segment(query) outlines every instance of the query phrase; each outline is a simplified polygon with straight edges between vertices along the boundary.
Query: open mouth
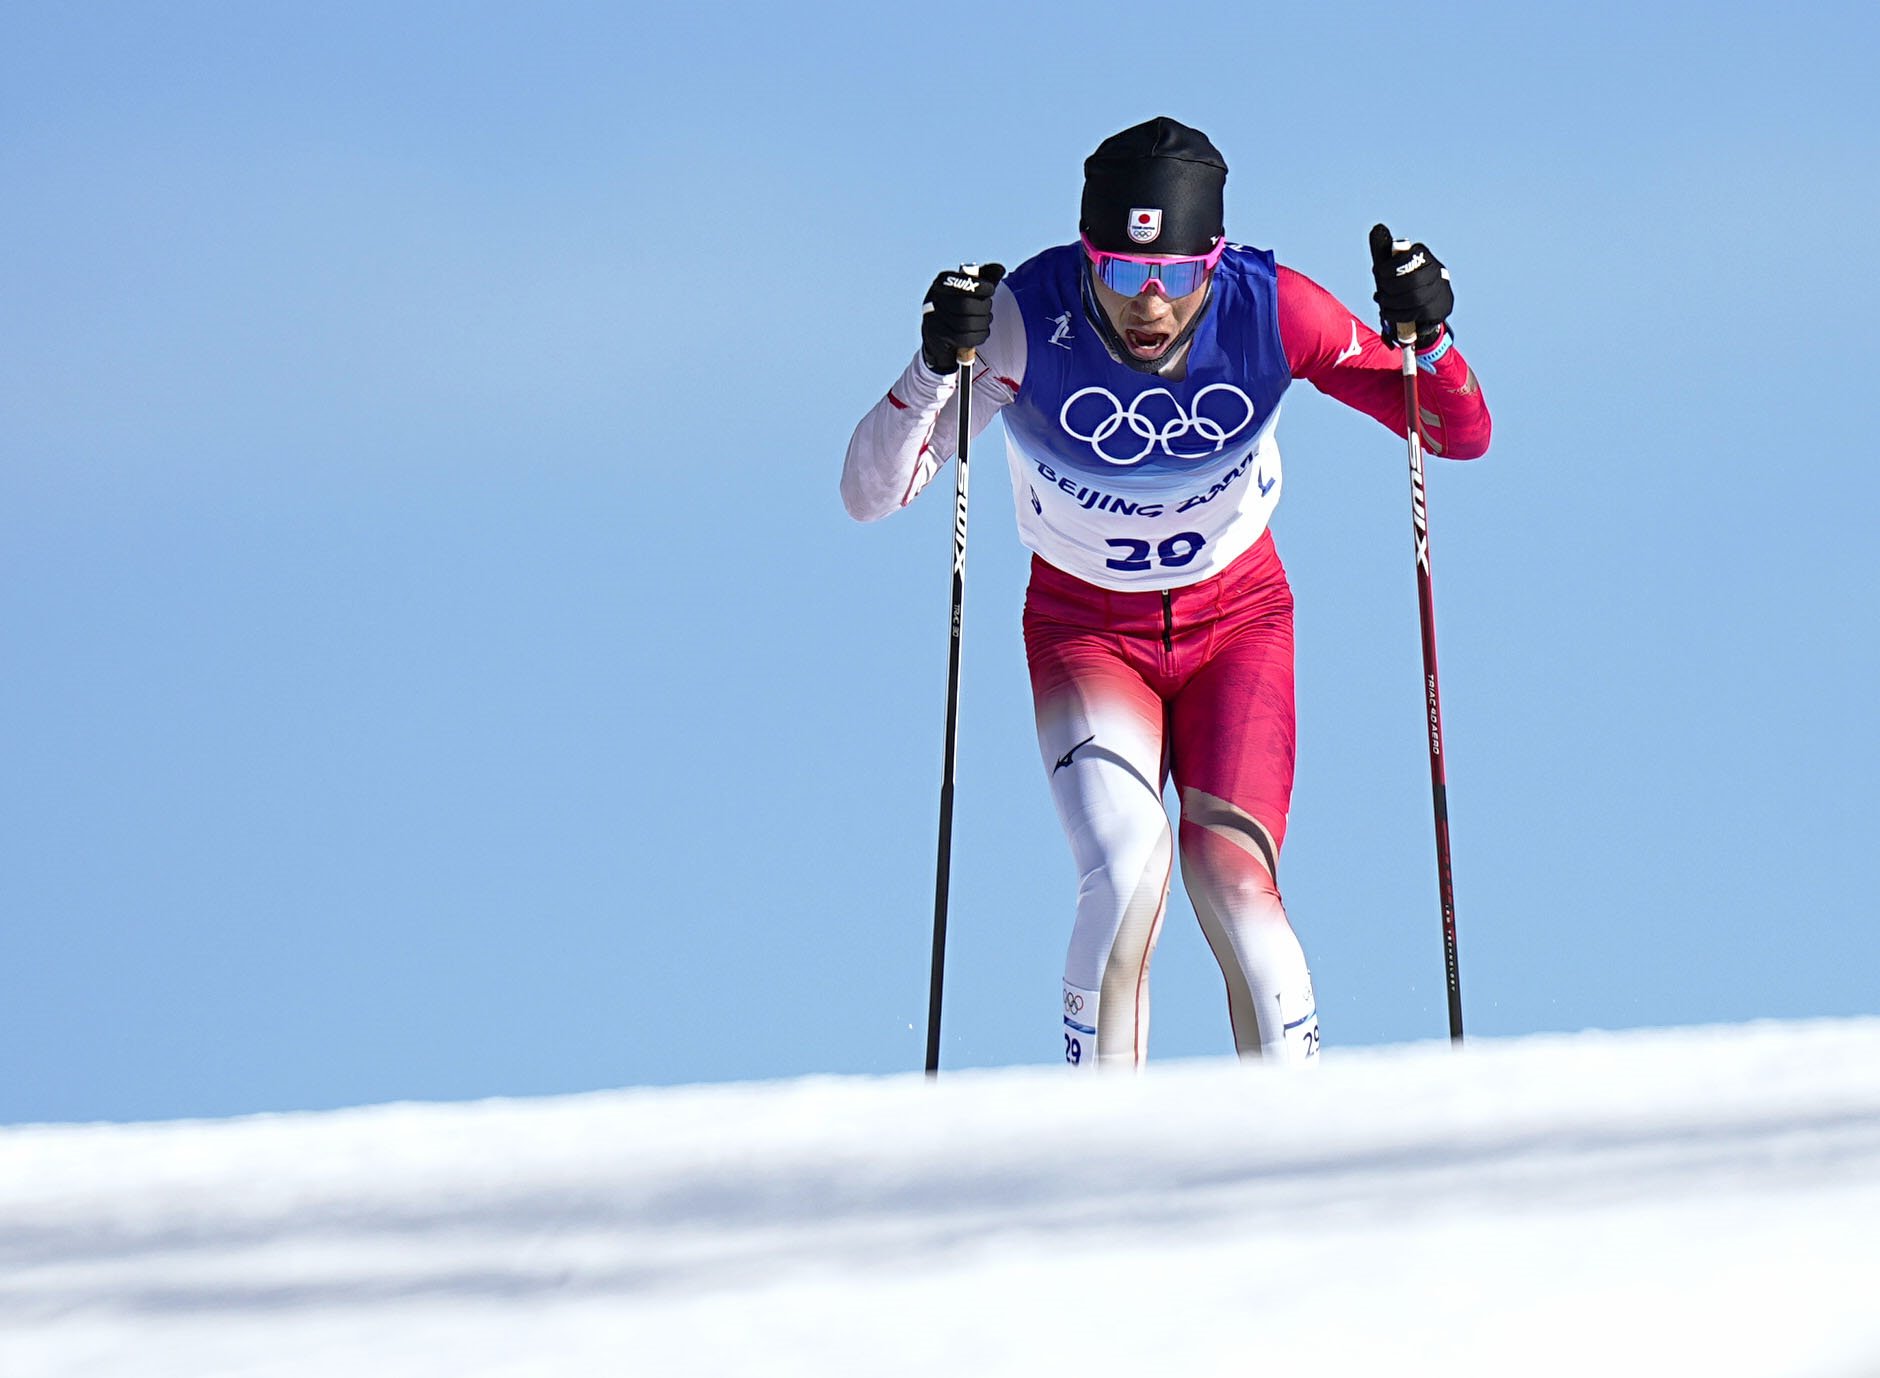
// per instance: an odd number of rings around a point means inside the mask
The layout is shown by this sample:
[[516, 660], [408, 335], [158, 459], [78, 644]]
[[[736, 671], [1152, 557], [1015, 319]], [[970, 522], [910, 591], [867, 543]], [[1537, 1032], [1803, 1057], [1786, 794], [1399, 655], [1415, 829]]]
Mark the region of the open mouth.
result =
[[1169, 332], [1142, 330], [1127, 327], [1124, 333], [1125, 343], [1134, 356], [1143, 359], [1157, 358], [1166, 348], [1172, 338]]

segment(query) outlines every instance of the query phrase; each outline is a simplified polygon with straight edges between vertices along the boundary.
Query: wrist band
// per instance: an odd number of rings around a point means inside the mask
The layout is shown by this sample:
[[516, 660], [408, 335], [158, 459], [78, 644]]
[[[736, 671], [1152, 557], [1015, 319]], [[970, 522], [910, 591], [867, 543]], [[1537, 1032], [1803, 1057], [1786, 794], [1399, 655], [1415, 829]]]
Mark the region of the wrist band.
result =
[[1426, 352], [1416, 353], [1417, 368], [1423, 372], [1434, 372], [1435, 366], [1453, 348], [1453, 335], [1445, 328], [1439, 341]]

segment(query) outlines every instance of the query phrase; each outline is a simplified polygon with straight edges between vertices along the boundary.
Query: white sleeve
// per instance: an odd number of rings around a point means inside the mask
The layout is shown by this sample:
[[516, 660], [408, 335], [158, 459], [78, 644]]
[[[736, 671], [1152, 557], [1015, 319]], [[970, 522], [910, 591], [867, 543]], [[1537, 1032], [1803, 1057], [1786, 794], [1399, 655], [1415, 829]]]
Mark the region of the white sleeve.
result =
[[[957, 408], [948, 405], [957, 393], [959, 373], [942, 376], [930, 371], [918, 351], [894, 386], [863, 418], [849, 442], [840, 484], [844, 507], [856, 520], [875, 521], [907, 506], [957, 449]], [[991, 334], [973, 364], [973, 434], [976, 439], [999, 410], [1016, 398], [1023, 377], [1027, 349], [1024, 324], [1015, 298], [1002, 283], [994, 292]]]

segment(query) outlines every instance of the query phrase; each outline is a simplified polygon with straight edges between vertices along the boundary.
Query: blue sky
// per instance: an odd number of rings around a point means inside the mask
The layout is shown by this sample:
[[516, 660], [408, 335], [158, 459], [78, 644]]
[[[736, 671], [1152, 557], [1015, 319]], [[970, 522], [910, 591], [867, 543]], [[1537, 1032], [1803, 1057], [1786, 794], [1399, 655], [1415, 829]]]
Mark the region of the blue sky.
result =
[[[834, 492], [847, 433], [912, 354], [926, 281], [961, 258], [1017, 260], [1073, 234], [1081, 158], [1108, 132], [1161, 112], [1206, 128], [1227, 155], [1229, 228], [1363, 307], [1372, 222], [1424, 238], [1453, 269], [1459, 334], [1497, 417], [1490, 457], [1433, 473], [1430, 492], [1466, 1016], [1480, 1035], [1880, 1011], [1873, 898], [1876, 472], [1863, 377], [1880, 129], [1865, 68], [1880, 36], [1866, 7], [1537, 7], [1237, 6], [1173, 27], [1121, 5], [1037, 6], [950, 35], [939, 10], [725, 6], [646, 17], [607, 5], [184, 6], [12, 11], [0, 57], [0, 986], [0, 1121], [171, 1116], [920, 1066], [945, 680], [949, 498], [857, 527]], [[1327, 1048], [1442, 1036], [1444, 1012], [1402, 445], [1371, 421], [1301, 388], [1282, 423], [1289, 492], [1274, 527], [1299, 600], [1301, 773], [1281, 881], [1317, 981]], [[1024, 574], [997, 443], [975, 470], [945, 1058], [948, 1066], [1049, 1062], [1074, 881], [1037, 764], [1016, 621]], [[1156, 961], [1154, 1057], [1221, 1055], [1229, 1045], [1218, 975], [1179, 896]]]

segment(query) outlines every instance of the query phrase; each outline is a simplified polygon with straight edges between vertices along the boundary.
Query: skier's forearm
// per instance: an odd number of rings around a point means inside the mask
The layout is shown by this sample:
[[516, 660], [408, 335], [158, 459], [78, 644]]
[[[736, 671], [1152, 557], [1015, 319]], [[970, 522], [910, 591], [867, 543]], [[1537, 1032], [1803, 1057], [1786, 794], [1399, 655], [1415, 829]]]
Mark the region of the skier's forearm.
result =
[[[1473, 459], [1488, 451], [1492, 430], [1491, 419], [1473, 370], [1452, 342], [1450, 348], [1426, 368], [1432, 351], [1419, 352], [1418, 399], [1423, 421], [1424, 445], [1432, 453], [1451, 459]], [[1401, 417], [1401, 401], [1396, 410]]]
[[[875, 521], [907, 506], [957, 451], [957, 408], [952, 406], [961, 374], [937, 375], [917, 353], [890, 391], [863, 417], [850, 442], [840, 483], [845, 509], [857, 520]], [[972, 421], [974, 438], [1014, 399], [1022, 383], [1027, 352], [1023, 318], [1009, 290], [1001, 285], [994, 297], [990, 336], [979, 350], [973, 377]]]
[[877, 521], [910, 503], [953, 452], [956, 440], [954, 410], [946, 405], [956, 393], [959, 375], [936, 376], [917, 355], [894, 385], [860, 421], [849, 443], [840, 483], [841, 496], [848, 514], [859, 521]]
[[[1491, 433], [1491, 419], [1474, 374], [1458, 349], [1452, 346], [1432, 369], [1419, 371], [1419, 402], [1427, 451], [1449, 459], [1473, 459], [1487, 452]], [[1369, 415], [1400, 435], [1405, 428], [1404, 397], [1398, 353], [1379, 341], [1379, 355], [1389, 355], [1389, 369], [1374, 367], [1344, 368], [1307, 377], [1319, 390]]]
[[[1282, 340], [1293, 375], [1401, 434], [1406, 423], [1399, 351], [1317, 284], [1292, 269], [1279, 268], [1279, 303]], [[1418, 377], [1425, 443], [1431, 453], [1454, 459], [1476, 458], [1487, 451], [1491, 433], [1490, 415], [1472, 371], [1451, 338], [1449, 344]]]

